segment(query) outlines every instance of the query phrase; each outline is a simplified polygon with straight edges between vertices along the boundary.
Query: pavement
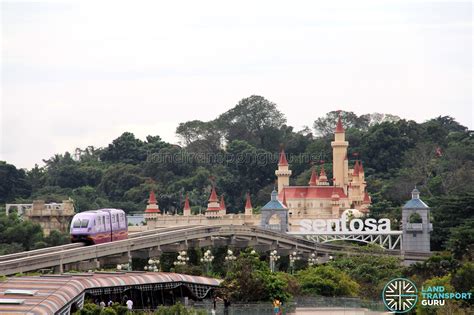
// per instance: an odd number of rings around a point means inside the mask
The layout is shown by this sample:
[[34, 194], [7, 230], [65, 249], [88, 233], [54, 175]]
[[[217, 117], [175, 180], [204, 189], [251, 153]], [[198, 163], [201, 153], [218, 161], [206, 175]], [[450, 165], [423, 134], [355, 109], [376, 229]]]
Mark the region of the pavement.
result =
[[290, 315], [347, 315], [370, 315], [391, 314], [387, 312], [383, 312], [371, 311], [367, 309], [363, 308], [325, 308], [321, 307], [315, 308], [307, 307], [309, 308], [305, 308], [298, 308], [293, 312], [287, 314]]

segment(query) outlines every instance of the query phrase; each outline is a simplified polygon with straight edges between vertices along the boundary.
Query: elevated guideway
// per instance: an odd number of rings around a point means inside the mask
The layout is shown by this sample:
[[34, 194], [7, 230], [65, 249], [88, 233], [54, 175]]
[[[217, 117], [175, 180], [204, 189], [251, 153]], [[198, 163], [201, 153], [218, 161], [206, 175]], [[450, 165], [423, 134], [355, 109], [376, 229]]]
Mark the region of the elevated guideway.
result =
[[132, 252], [152, 248], [159, 249], [165, 246], [199, 247], [208, 246], [215, 242], [220, 242], [237, 247], [256, 246], [265, 246], [290, 250], [296, 248], [300, 251], [308, 253], [315, 251], [315, 243], [280, 233], [266, 230], [257, 227], [235, 226], [215, 226], [209, 227], [196, 226], [192, 227], [177, 227], [147, 231], [130, 235], [129, 239], [96, 245], [88, 246], [72, 246], [72, 248], [62, 246], [49, 248], [31, 255], [25, 252], [12, 259], [0, 261], [0, 274], [7, 275], [60, 266], [60, 271], [64, 265], [87, 260], [92, 260], [115, 255], [126, 254], [131, 255]]
[[220, 226], [202, 226], [174, 227], [164, 228], [131, 234], [129, 239], [96, 245], [88, 246], [81, 244], [71, 244], [15, 254], [0, 257], [0, 274], [7, 275], [53, 267], [62, 272], [64, 266], [85, 261], [98, 261], [107, 257], [124, 256], [131, 257], [137, 253], [142, 252], [148, 253], [152, 251], [158, 252], [183, 250], [187, 248], [225, 245], [239, 248], [252, 247], [262, 251], [276, 249], [282, 254], [287, 254], [296, 249], [303, 257], [315, 252], [319, 255], [334, 255], [338, 253], [352, 255], [357, 254], [398, 256], [408, 261], [421, 261], [427, 259], [431, 254], [408, 252], [403, 253], [398, 250], [385, 250], [375, 253], [371, 252], [357, 251], [354, 247], [319, 243], [284, 233], [268, 230], [253, 226], [243, 226], [224, 225]]

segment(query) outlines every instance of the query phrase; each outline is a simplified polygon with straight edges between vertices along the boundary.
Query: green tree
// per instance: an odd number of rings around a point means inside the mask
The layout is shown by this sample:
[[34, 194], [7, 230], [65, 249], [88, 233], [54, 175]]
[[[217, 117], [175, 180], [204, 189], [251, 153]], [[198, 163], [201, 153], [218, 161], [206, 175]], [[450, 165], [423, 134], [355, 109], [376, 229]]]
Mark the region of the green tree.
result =
[[329, 265], [319, 265], [321, 266], [312, 267], [299, 271], [296, 276], [301, 286], [302, 292], [306, 294], [314, 294], [326, 296], [356, 296], [359, 290], [359, 285], [344, 272]]
[[101, 153], [100, 158], [102, 161], [111, 162], [120, 162], [125, 163], [136, 164], [146, 159], [145, 143], [139, 139], [135, 138], [134, 134], [129, 132], [124, 132], [120, 137], [116, 139]]
[[455, 258], [460, 259], [464, 258], [464, 257], [468, 260], [472, 260], [474, 251], [474, 219], [469, 219], [459, 226], [451, 229], [451, 235], [448, 241], [448, 247], [453, 253]]
[[25, 171], [21, 169], [17, 169], [14, 165], [8, 164], [4, 161], [0, 161], [0, 203], [10, 202], [17, 198], [26, 197], [30, 195], [31, 191], [31, 184], [27, 181], [27, 177]]

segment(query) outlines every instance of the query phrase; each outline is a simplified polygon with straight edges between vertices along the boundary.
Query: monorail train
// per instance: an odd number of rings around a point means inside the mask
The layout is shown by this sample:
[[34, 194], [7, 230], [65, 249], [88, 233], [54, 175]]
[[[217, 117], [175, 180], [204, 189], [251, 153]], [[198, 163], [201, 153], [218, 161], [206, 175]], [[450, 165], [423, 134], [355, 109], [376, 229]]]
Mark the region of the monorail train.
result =
[[128, 226], [126, 214], [123, 210], [117, 209], [101, 209], [95, 210], [85, 211], [77, 214], [73, 217], [70, 230], [71, 240], [73, 242], [83, 242], [87, 244], [97, 244], [119, 240], [126, 239], [128, 238]]

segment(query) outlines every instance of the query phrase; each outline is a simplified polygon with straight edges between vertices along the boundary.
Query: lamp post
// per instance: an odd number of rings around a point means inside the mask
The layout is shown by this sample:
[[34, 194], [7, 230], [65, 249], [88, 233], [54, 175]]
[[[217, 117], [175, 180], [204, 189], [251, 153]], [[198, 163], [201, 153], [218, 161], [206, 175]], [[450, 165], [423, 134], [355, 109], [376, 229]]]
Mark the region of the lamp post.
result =
[[158, 258], [154, 259], [150, 258], [148, 261], [148, 265], [144, 267], [144, 270], [147, 271], [154, 272], [158, 272], [160, 268], [159, 266], [160, 262], [160, 260]]
[[231, 265], [237, 258], [233, 253], [233, 251], [229, 249], [227, 251], [227, 255], [225, 257], [225, 262], [229, 265]]
[[319, 259], [318, 258], [316, 253], [315, 252], [311, 254], [308, 259], [308, 265], [311, 266], [315, 265], [317, 264]]
[[293, 251], [290, 255], [289, 257], [291, 273], [293, 274], [294, 272], [295, 266], [295, 262], [298, 260], [300, 260], [300, 257], [299, 257], [297, 252], [295, 251]]
[[277, 254], [277, 250], [274, 250], [270, 252], [270, 266], [271, 272], [275, 272], [276, 263], [280, 258], [281, 257]]
[[116, 269], [118, 271], [129, 271], [133, 270], [131, 269], [131, 265], [130, 263], [126, 263], [124, 264], [117, 264]]
[[187, 257], [187, 252], [185, 251], [181, 251], [178, 256], [176, 261], [174, 263], [175, 266], [186, 265], [187, 261], [189, 261], [189, 257]]
[[212, 254], [211, 250], [208, 249], [204, 254], [204, 257], [200, 259], [201, 263], [204, 263], [206, 267], [206, 274], [210, 273], [209, 272], [210, 266], [215, 257]]

